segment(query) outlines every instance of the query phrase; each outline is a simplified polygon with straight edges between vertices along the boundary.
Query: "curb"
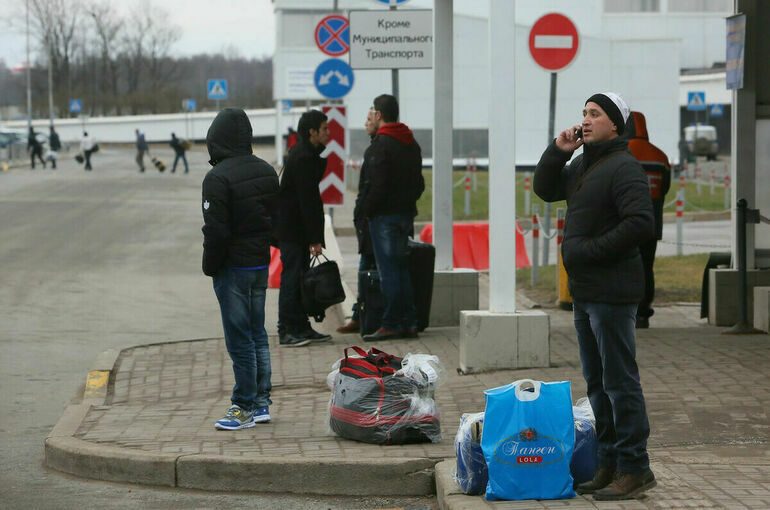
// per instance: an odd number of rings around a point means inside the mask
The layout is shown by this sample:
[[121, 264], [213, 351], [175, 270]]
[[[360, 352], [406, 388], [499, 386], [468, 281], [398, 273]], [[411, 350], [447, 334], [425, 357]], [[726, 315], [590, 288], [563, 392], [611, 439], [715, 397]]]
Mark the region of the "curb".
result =
[[[366, 460], [341, 460], [336, 458], [262, 457], [249, 458], [202, 454], [160, 454], [90, 442], [74, 437], [92, 407], [104, 406], [109, 393], [108, 389], [115, 376], [115, 365], [122, 351], [110, 350], [98, 355], [88, 374], [82, 403], [69, 405], [45, 440], [45, 465], [55, 470], [90, 479], [212, 491], [236, 491], [270, 493], [285, 493], [342, 496], [423, 496], [435, 494], [434, 465], [442, 459], [416, 458], [373, 458]], [[367, 483], [348, 483], [352, 480], [360, 479], [363, 472]]]

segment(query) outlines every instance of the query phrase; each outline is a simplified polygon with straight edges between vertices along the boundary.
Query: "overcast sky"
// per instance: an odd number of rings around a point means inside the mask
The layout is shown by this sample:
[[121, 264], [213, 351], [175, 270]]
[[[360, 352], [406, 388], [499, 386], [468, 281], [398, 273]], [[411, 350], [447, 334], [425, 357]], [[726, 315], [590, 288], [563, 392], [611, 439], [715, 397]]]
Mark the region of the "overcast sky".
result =
[[[270, 0], [153, 0], [153, 4], [170, 13], [169, 21], [182, 29], [182, 38], [173, 46], [173, 54], [183, 56], [206, 52], [213, 53], [233, 46], [243, 57], [260, 57], [272, 55], [275, 43], [273, 4]], [[25, 28], [14, 28], [10, 26], [10, 19], [13, 13], [24, 13], [25, 2], [21, 0], [0, 0], [0, 57], [10, 68], [25, 61]], [[126, 13], [142, 4], [142, 0], [125, 0], [112, 3]], [[31, 41], [31, 48], [35, 47]]]

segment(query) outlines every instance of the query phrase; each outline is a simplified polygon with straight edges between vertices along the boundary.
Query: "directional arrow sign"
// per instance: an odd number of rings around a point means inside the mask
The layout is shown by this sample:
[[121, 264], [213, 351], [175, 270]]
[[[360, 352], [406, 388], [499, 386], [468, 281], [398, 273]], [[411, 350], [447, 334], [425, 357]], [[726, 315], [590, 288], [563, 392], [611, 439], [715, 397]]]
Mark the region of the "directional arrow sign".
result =
[[354, 81], [353, 71], [348, 64], [341, 60], [337, 59], [327, 59], [318, 66], [314, 74], [314, 82], [317, 90], [324, 96], [331, 99], [336, 99], [345, 96], [352, 88]]
[[346, 114], [346, 106], [323, 106], [322, 111], [327, 115], [329, 131], [329, 140], [321, 157], [325, 157], [327, 161], [326, 171], [319, 185], [322, 200], [325, 205], [343, 205], [345, 185], [344, 181], [345, 175], [345, 161], [349, 158], [345, 148]]

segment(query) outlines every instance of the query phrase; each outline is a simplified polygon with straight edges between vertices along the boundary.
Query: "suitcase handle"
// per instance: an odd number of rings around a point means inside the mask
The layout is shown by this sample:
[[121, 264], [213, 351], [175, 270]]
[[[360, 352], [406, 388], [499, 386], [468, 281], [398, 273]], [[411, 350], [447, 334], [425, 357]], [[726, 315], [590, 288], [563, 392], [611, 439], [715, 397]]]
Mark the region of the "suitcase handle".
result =
[[348, 349], [352, 349], [353, 350], [363, 358], [367, 358], [367, 353], [361, 348], [357, 346], [350, 346], [352, 347], [345, 348], [344, 351], [345, 359], [349, 358], [348, 357]]

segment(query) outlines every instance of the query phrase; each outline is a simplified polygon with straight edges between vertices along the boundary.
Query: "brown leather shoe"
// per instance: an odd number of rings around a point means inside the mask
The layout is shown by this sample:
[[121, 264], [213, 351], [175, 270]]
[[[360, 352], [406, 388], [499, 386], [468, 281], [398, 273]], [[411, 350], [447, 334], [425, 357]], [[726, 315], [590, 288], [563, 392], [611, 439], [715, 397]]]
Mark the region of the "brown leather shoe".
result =
[[578, 485], [575, 491], [579, 494], [591, 494], [607, 486], [612, 482], [615, 471], [614, 467], [602, 467], [597, 469], [593, 479]]
[[634, 498], [645, 491], [651, 489], [657, 485], [654, 475], [651, 470], [647, 470], [639, 473], [624, 473], [618, 472], [612, 482], [604, 488], [595, 492], [593, 496], [595, 500], [622, 500]]
[[357, 321], [351, 320], [346, 324], [337, 328], [336, 331], [340, 333], [356, 333], [360, 331], [360, 323]]
[[403, 336], [402, 332], [393, 331], [383, 327], [380, 327], [376, 332], [368, 335], [363, 336], [363, 340], [367, 342], [381, 341], [386, 340], [402, 338]]

